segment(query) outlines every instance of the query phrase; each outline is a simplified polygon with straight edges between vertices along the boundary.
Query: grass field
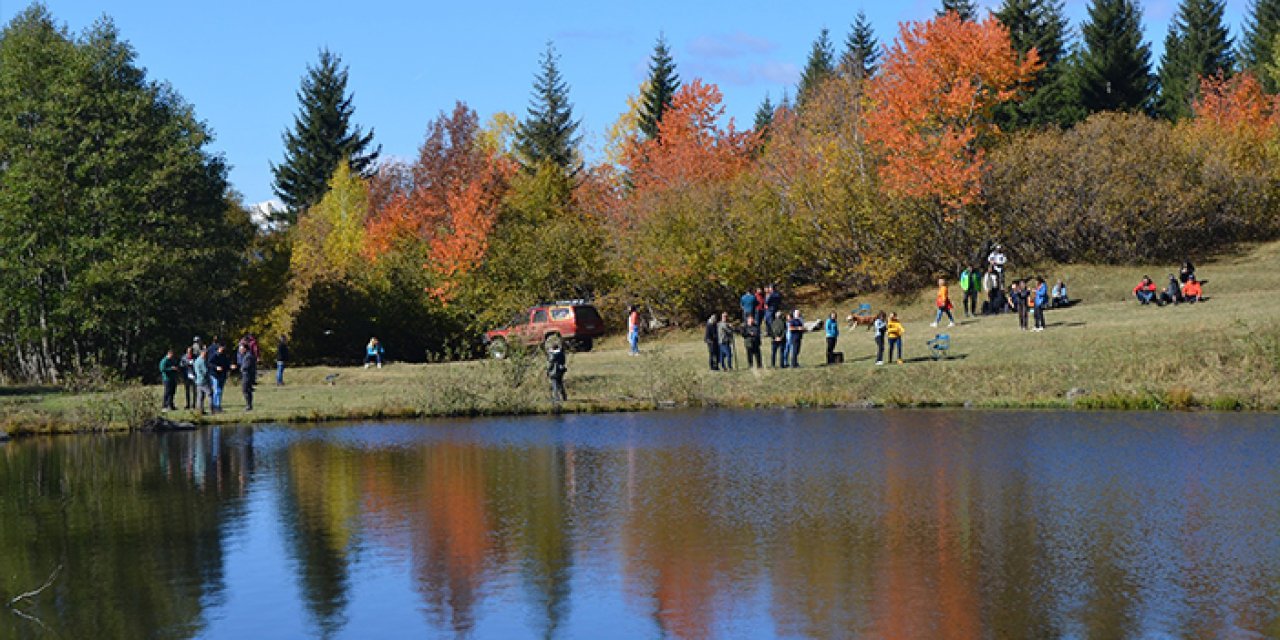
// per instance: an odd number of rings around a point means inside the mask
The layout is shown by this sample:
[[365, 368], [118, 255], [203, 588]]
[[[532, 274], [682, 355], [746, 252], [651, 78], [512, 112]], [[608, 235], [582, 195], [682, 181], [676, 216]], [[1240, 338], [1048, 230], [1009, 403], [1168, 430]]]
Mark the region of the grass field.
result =
[[[1280, 400], [1280, 242], [1246, 248], [1197, 268], [1210, 301], [1173, 307], [1139, 306], [1129, 292], [1144, 272], [1161, 284], [1174, 265], [1135, 267], [1062, 266], [1031, 271], [1010, 268], [1011, 276], [1042, 274], [1052, 282], [1064, 278], [1077, 305], [1047, 312], [1047, 332], [1020, 332], [1014, 314], [958, 320], [956, 328], [931, 330], [933, 290], [920, 291], [912, 300], [870, 296], [856, 301], [899, 313], [905, 323], [905, 363], [873, 366], [874, 342], [867, 330], [843, 328], [837, 349], [846, 355], [844, 365], [823, 366], [825, 342], [820, 332], [806, 338], [799, 369], [710, 372], [700, 331], [673, 331], [642, 337], [642, 357], [628, 357], [621, 335], [600, 341], [593, 353], [571, 354], [567, 379], [570, 399], [559, 411], [641, 410], [673, 406], [785, 407], [922, 407], [939, 406], [1152, 409], [1278, 410]], [[264, 372], [252, 413], [245, 412], [238, 385], [229, 383], [222, 415], [200, 416], [181, 410], [169, 418], [215, 423], [553, 412], [539, 354], [535, 353], [507, 360], [418, 365], [394, 363], [382, 369], [312, 367], [288, 370], [284, 387], [273, 386], [274, 371]], [[14, 434], [126, 429], [157, 413], [160, 390], [156, 386], [78, 395], [40, 388], [0, 388], [0, 428]], [[811, 320], [836, 309], [842, 320], [855, 302], [826, 303], [802, 300], [799, 306]], [[950, 333], [952, 358], [934, 362], [924, 342], [939, 332]]]

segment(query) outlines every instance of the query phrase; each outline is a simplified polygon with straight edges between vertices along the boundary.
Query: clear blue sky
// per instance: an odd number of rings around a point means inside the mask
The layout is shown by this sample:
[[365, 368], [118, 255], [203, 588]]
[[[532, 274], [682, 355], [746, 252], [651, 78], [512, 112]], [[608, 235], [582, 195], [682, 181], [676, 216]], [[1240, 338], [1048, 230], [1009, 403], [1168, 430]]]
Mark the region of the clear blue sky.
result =
[[[413, 158], [429, 119], [463, 99], [484, 118], [497, 111], [511, 111], [523, 118], [538, 59], [548, 39], [556, 44], [577, 116], [582, 120], [588, 157], [598, 157], [605, 129], [625, 107], [625, 97], [636, 92], [658, 33], [666, 33], [682, 80], [698, 77], [721, 86], [729, 113], [745, 128], [767, 91], [777, 101], [785, 89], [792, 93], [812, 41], [825, 25], [840, 47], [859, 8], [866, 11], [882, 44], [893, 38], [899, 22], [929, 18], [941, 0], [857, 1], [848, 2], [724, 0], [621, 2], [487, 0], [478, 2], [334, 2], [327, 0], [223, 0], [219, 2], [47, 0], [47, 7], [73, 31], [80, 31], [104, 13], [112, 17], [152, 79], [170, 82], [215, 132], [213, 151], [224, 154], [232, 166], [231, 181], [249, 203], [272, 199], [270, 162], [282, 159], [281, 134], [292, 122], [300, 78], [321, 47], [333, 49], [349, 66], [358, 124], [373, 128], [386, 156]], [[1156, 63], [1177, 0], [1144, 0], [1144, 20]], [[1228, 21], [1237, 40], [1249, 0], [1228, 0]], [[1086, 0], [1067, 0], [1067, 12], [1076, 31], [1086, 12]], [[0, 19], [7, 23], [28, 2], [0, 0]], [[998, 0], [986, 0], [980, 6], [997, 7]]]

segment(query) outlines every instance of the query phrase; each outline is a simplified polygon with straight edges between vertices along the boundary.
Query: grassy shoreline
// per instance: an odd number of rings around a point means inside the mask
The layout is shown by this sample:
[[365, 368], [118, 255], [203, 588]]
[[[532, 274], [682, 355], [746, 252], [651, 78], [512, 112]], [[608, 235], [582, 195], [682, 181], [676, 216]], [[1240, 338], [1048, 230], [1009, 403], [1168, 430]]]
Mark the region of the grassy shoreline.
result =
[[[246, 412], [237, 383], [228, 384], [223, 415], [199, 416], [187, 410], [168, 413], [169, 419], [209, 424], [424, 418], [428, 417], [636, 411], [689, 406], [736, 408], [909, 408], [1192, 410], [1280, 411], [1280, 243], [1268, 243], [1199, 267], [1209, 302], [1163, 308], [1138, 306], [1129, 291], [1144, 273], [1160, 281], [1172, 267], [1104, 267], [1072, 265], [1031, 270], [1011, 269], [1015, 276], [1036, 273], [1068, 280], [1076, 306], [1047, 312], [1048, 331], [1041, 333], [1020, 332], [1014, 315], [958, 319], [957, 327], [931, 329], [933, 291], [922, 291], [910, 299], [859, 298], [877, 309], [898, 310], [906, 325], [906, 364], [873, 365], [874, 344], [866, 330], [844, 328], [837, 349], [845, 353], [845, 365], [821, 366], [825, 344], [819, 333], [805, 339], [800, 369], [709, 372], [700, 331], [673, 331], [643, 338], [641, 357], [628, 357], [621, 336], [604, 339], [592, 353], [570, 355], [568, 382], [571, 401], [560, 407], [552, 406], [539, 355], [529, 354], [501, 362], [483, 361], [417, 365], [394, 363], [383, 369], [316, 367], [289, 369], [284, 387], [273, 386], [274, 372], [264, 372], [252, 413]], [[158, 412], [160, 389], [156, 386], [83, 394], [28, 387], [0, 388], [0, 428], [12, 436], [129, 430]], [[950, 333], [953, 358], [933, 362], [924, 343], [936, 333]], [[853, 302], [799, 304], [809, 319], [835, 310], [843, 317]]]

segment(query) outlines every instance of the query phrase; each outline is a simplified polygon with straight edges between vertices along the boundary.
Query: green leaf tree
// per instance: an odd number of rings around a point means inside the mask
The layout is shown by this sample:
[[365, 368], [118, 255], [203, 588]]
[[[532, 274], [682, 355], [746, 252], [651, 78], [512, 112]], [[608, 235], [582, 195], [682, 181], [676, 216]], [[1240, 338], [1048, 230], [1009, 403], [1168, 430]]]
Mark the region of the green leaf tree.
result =
[[527, 117], [517, 128], [515, 136], [515, 148], [517, 155], [527, 171], [535, 171], [540, 163], [549, 162], [558, 167], [568, 175], [575, 175], [582, 168], [578, 147], [580, 136], [576, 135], [580, 122], [573, 118], [572, 105], [569, 100], [569, 88], [558, 68], [558, 56], [552, 43], [548, 43], [540, 64], [540, 71], [535, 80], [531, 102], [527, 110]]
[[282, 221], [290, 223], [296, 221], [299, 212], [317, 203], [325, 194], [329, 180], [340, 163], [345, 162], [356, 172], [367, 176], [372, 170], [381, 148], [372, 146], [373, 129], [366, 133], [352, 123], [354, 96], [347, 93], [348, 72], [337, 55], [325, 49], [320, 51], [318, 65], [308, 67], [297, 96], [301, 105], [292, 127], [282, 135], [285, 148], [284, 161], [279, 165], [272, 164], [271, 169], [274, 176], [274, 191], [286, 206]]
[[[1251, 10], [1245, 21], [1243, 37], [1240, 43], [1239, 58], [1243, 68], [1259, 72], [1273, 60], [1277, 40], [1280, 35], [1280, 0], [1254, 0], [1251, 5]], [[1268, 91], [1274, 93], [1280, 90], [1280, 78], [1274, 78], [1264, 73], [1259, 73], [1259, 77], [1264, 80], [1264, 85]]]
[[660, 36], [654, 48], [649, 67], [650, 75], [642, 93], [639, 114], [639, 129], [646, 139], [655, 139], [658, 134], [658, 126], [664, 113], [670, 105], [672, 98], [681, 84], [675, 69], [675, 65], [665, 39]]
[[1225, 2], [1218, 0], [1183, 0], [1169, 27], [1159, 73], [1160, 87], [1159, 105], [1161, 114], [1175, 121], [1190, 116], [1193, 101], [1198, 93], [1200, 78], [1233, 71], [1235, 61], [1231, 38], [1223, 20]]
[[1150, 64], [1150, 45], [1142, 41], [1141, 10], [1133, 0], [1093, 0], [1088, 11], [1089, 17], [1082, 28], [1084, 47], [1074, 72], [1082, 106], [1090, 112], [1107, 111], [1150, 111], [1153, 105], [1155, 83]]
[[823, 28], [819, 36], [813, 43], [803, 72], [797, 88], [796, 105], [798, 110], [803, 110], [805, 104], [823, 82], [835, 73], [835, 56], [830, 37], [829, 29]]
[[841, 60], [841, 64], [844, 71], [862, 78], [868, 78], [876, 74], [880, 55], [879, 46], [872, 26], [864, 11], [860, 10], [848, 36], [846, 42], [845, 51]]

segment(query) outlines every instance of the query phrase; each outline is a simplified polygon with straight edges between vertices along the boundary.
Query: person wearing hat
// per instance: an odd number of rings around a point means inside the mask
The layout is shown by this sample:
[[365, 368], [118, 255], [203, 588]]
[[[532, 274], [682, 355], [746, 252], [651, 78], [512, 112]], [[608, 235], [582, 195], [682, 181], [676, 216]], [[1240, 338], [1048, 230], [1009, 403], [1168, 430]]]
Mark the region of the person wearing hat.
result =
[[1007, 258], [1003, 252], [1001, 244], [995, 244], [992, 251], [988, 257], [988, 262], [992, 270], [996, 275], [998, 279], [998, 287], [1003, 289], [1005, 285], [1004, 280], [1004, 275]]
[[547, 375], [550, 381], [552, 390], [552, 403], [567, 401], [567, 393], [564, 384], [564, 377], [567, 371], [566, 357], [562, 348], [558, 344], [552, 346], [548, 353]]

